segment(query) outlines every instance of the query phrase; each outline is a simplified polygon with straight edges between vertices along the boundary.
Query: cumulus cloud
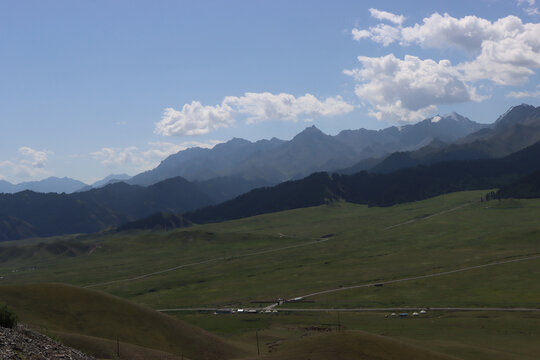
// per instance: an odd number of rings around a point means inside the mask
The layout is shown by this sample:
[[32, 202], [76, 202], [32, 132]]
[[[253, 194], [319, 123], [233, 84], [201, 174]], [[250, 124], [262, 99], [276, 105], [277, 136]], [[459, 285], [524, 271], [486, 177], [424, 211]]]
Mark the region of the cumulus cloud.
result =
[[370, 114], [378, 119], [399, 122], [406, 122], [422, 120], [428, 114], [434, 111], [436, 104], [448, 104], [469, 101], [478, 101], [483, 98], [476, 94], [476, 89], [465, 82], [461, 73], [447, 60], [435, 61], [430, 59], [424, 60], [414, 56], [406, 55], [403, 60], [391, 54], [381, 57], [371, 57], [359, 56], [358, 59], [363, 68], [345, 71], [345, 74], [352, 76], [359, 82], [356, 86], [355, 93], [360, 99], [369, 101], [374, 109]]
[[393, 23], [397, 25], [401, 25], [405, 19], [406, 18], [402, 15], [398, 15], [388, 12], [379, 10], [377, 9], [371, 8], [369, 9], [371, 17], [381, 20], [385, 20]]
[[397, 25], [379, 24], [367, 30], [353, 29], [352, 34], [354, 39], [359, 41], [366, 38], [386, 46], [398, 41], [403, 46], [416, 44], [426, 48], [444, 48], [452, 46], [463, 50], [476, 57], [471, 61], [466, 62], [456, 65], [470, 81], [481, 80], [489, 80], [502, 85], [512, 85], [522, 83], [535, 73], [533, 69], [540, 68], [540, 24], [530, 23], [524, 24], [520, 18], [511, 15], [492, 22], [488, 20], [474, 16], [467, 16], [460, 18], [453, 17], [446, 13], [442, 15], [435, 13], [423, 19], [422, 23], [407, 27]]
[[136, 155], [137, 147], [133, 146], [123, 148], [111, 148], [105, 147], [98, 151], [90, 153], [91, 157], [98, 161], [102, 164], [108, 166], [115, 167], [128, 164], [134, 164], [138, 163], [140, 159]]
[[213, 106], [203, 106], [199, 101], [194, 101], [190, 104], [185, 104], [180, 111], [172, 108], [165, 109], [162, 119], [156, 124], [155, 133], [168, 136], [173, 135], [201, 135], [222, 127], [228, 127], [234, 124], [235, 118], [240, 115], [247, 117], [247, 123], [251, 123], [270, 120], [297, 121], [304, 116], [311, 117], [333, 116], [350, 112], [354, 109], [353, 105], [347, 103], [339, 96], [326, 98], [322, 101], [310, 94], [298, 97], [286, 93], [274, 94], [266, 92], [263, 93], [246, 93], [242, 96], [226, 96], [221, 104]]
[[218, 128], [231, 126], [234, 122], [233, 111], [227, 104], [212, 106], [203, 106], [199, 101], [194, 101], [190, 104], [185, 104], [180, 111], [173, 108], [166, 108], [163, 114], [161, 121], [156, 124], [155, 133], [168, 136], [173, 135], [187, 135], [189, 136], [205, 134]]
[[327, 98], [323, 101], [318, 100], [315, 96], [308, 94], [298, 97], [286, 93], [274, 94], [265, 92], [263, 93], [245, 93], [242, 97], [229, 96], [224, 99], [224, 103], [236, 109], [239, 114], [243, 114], [248, 116], [248, 123], [264, 121], [274, 119], [289, 121], [297, 121], [302, 116], [316, 117], [333, 116], [353, 111], [354, 107], [346, 102], [339, 96]]
[[[363, 66], [359, 69], [346, 70], [345, 73], [356, 78], [360, 82], [356, 87], [356, 93], [359, 98], [370, 102], [373, 108], [371, 114], [376, 117], [395, 120], [401, 116], [406, 121], [416, 120], [429, 113], [436, 105], [470, 101], [480, 101], [488, 96], [477, 95], [475, 84], [481, 81], [493, 82], [498, 85], [515, 85], [525, 83], [540, 66], [540, 23], [523, 23], [519, 17], [509, 16], [493, 21], [474, 16], [456, 18], [446, 14], [435, 13], [423, 19], [422, 23], [404, 27], [402, 18], [393, 18], [370, 10], [372, 16], [378, 19], [392, 22], [393, 24], [381, 23], [366, 30], [353, 29], [352, 34], [355, 40], [369, 39], [386, 47], [397, 42], [402, 46], [417, 45], [424, 48], [444, 49], [450, 46], [462, 50], [468, 60], [453, 65], [447, 60], [420, 59], [414, 56], [407, 55], [401, 60], [392, 55], [376, 58], [358, 57]], [[520, 3], [534, 5], [534, 1], [528, 0]]]
[[216, 145], [223, 142], [216, 140], [211, 140], [207, 142], [189, 141], [178, 144], [167, 142], [149, 142], [150, 148], [142, 153], [143, 157], [148, 160], [161, 160], [168, 156], [179, 152], [188, 148], [194, 147], [207, 148], [212, 148]]
[[15, 177], [21, 179], [30, 179], [42, 176], [50, 175], [50, 172], [46, 168], [48, 157], [53, 153], [46, 150], [36, 150], [27, 146], [23, 146], [18, 149], [19, 155], [11, 159], [0, 161], [0, 168], [3, 168], [4, 174], [8, 174], [12, 177]]
[[44, 168], [48, 158], [48, 152], [44, 151], [38, 151], [33, 149], [29, 147], [23, 146], [18, 149], [19, 153], [25, 157], [22, 159], [22, 163], [30, 165], [37, 168]]

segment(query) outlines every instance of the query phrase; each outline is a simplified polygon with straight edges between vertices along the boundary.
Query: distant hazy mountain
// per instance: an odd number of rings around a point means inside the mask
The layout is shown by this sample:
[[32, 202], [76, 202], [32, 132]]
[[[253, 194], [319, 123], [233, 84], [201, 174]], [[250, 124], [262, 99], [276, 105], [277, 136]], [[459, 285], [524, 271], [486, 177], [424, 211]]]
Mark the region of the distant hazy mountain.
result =
[[91, 184], [92, 187], [95, 188], [103, 187], [104, 186], [112, 183], [125, 181], [130, 179], [132, 177], [126, 174], [111, 174], [104, 178]]
[[[511, 108], [491, 125], [469, 135], [450, 144], [433, 143], [416, 151], [398, 152], [392, 154], [377, 164], [367, 169], [374, 172], [389, 172], [408, 167], [445, 161], [460, 160], [470, 160], [503, 157], [540, 141], [540, 108], [523, 104]], [[360, 168], [362, 163], [355, 165]]]
[[[234, 138], [226, 143], [220, 144], [211, 149], [206, 149], [197, 147], [184, 150], [170, 156], [163, 160], [158, 167], [150, 171], [144, 172], [133, 177], [127, 183], [146, 186], [165, 179], [176, 176], [181, 176], [189, 180], [207, 180], [213, 178], [234, 175], [233, 169], [254, 154], [266, 151], [281, 145], [283, 141], [275, 138], [268, 140], [261, 140], [254, 143], [243, 139]], [[256, 175], [250, 178], [255, 179]]]
[[80, 181], [65, 177], [61, 178], [55, 177], [50, 177], [39, 181], [24, 182], [17, 184], [12, 184], [6, 181], [0, 180], [0, 193], [14, 193], [26, 190], [30, 190], [35, 192], [48, 193], [52, 192], [55, 193], [72, 193], [87, 185]]
[[170, 177], [181, 176], [189, 180], [206, 180], [216, 177], [225, 177], [230, 176], [258, 181], [262, 179], [271, 185], [290, 179], [301, 178], [314, 172], [323, 170], [330, 171], [351, 166], [361, 160], [385, 155], [397, 151], [416, 149], [431, 143], [436, 139], [446, 142], [452, 142], [487, 126], [476, 123], [456, 113], [442, 117], [439, 116], [425, 120], [417, 124], [400, 127], [391, 127], [380, 131], [363, 129], [355, 130], [345, 130], [335, 136], [326, 135], [314, 126], [307, 128], [289, 141], [274, 139], [254, 142], [236, 138], [222, 144], [216, 145], [213, 149], [191, 148], [170, 156], [154, 169], [135, 176], [127, 182], [145, 186]]
[[90, 185], [86, 185], [83, 187], [77, 190], [77, 192], [83, 192], [91, 190], [95, 188], [99, 188], [104, 186], [118, 182], [124, 182], [130, 179], [132, 177], [126, 174], [112, 174], [102, 179], [97, 181]]

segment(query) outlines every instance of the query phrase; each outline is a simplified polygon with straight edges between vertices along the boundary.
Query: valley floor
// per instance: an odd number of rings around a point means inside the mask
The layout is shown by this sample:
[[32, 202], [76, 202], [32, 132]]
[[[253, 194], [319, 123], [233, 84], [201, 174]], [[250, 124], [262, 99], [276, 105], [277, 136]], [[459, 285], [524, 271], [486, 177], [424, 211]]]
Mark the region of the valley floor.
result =
[[[342, 203], [270, 214], [244, 219], [164, 232], [129, 232], [5, 243], [0, 248], [0, 300], [11, 306], [28, 322], [60, 332], [115, 340], [115, 334], [77, 323], [69, 307], [47, 315], [29, 311], [30, 305], [8, 291], [9, 286], [56, 282], [87, 288], [79, 291], [104, 292], [137, 304], [145, 309], [187, 309], [167, 313], [178, 319], [206, 330], [203, 334], [219, 337], [228, 358], [257, 356], [257, 351], [271, 359], [394, 358], [400, 353], [415, 358], [502, 359], [535, 359], [540, 351], [540, 345], [535, 339], [540, 338], [540, 262], [540, 200], [511, 200], [479, 202], [488, 190], [450, 194], [418, 202], [381, 208]], [[181, 356], [182, 349], [168, 346], [163, 340], [143, 343], [135, 333], [129, 343]], [[274, 310], [279, 312], [213, 315], [212, 308]], [[318, 342], [326, 344], [327, 354], [315, 355]], [[304, 301], [275, 305], [276, 300], [299, 298]], [[412, 317], [414, 309], [427, 309], [427, 314]], [[99, 321], [98, 316], [85, 315], [86, 322]], [[409, 312], [407, 317], [391, 316], [392, 312]], [[54, 308], [45, 302], [40, 311], [46, 312]], [[365, 354], [353, 344], [364, 343]], [[198, 359], [196, 351], [185, 355]], [[38, 285], [23, 285], [27, 291]], [[348, 311], [352, 309], [388, 311]], [[59, 301], [52, 294], [49, 301]]]

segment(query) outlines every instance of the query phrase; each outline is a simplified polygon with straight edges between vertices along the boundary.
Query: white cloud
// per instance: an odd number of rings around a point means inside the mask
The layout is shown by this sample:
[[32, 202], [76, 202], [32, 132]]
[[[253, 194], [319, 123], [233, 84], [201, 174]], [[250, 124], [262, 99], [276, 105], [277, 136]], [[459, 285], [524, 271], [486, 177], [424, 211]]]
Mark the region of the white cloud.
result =
[[288, 121], [298, 121], [301, 116], [315, 117], [334, 116], [352, 111], [354, 107], [343, 100], [340, 96], [330, 97], [322, 101], [318, 100], [314, 95], [307, 94], [298, 98], [292, 95], [284, 93], [276, 94], [266, 93], [245, 93], [242, 97], [229, 96], [224, 99], [224, 103], [236, 109], [237, 112], [248, 116], [248, 123], [270, 120], [274, 119]]
[[162, 135], [202, 135], [219, 128], [231, 126], [238, 115], [247, 116], [247, 123], [271, 120], [296, 121], [305, 116], [312, 117], [333, 116], [350, 112], [354, 109], [353, 105], [347, 103], [339, 96], [326, 98], [323, 102], [310, 94], [298, 97], [286, 93], [274, 94], [265, 91], [264, 93], [246, 93], [242, 96], [226, 96], [220, 105], [210, 106], [203, 106], [199, 101], [194, 101], [190, 104], [185, 104], [181, 111], [170, 108], [165, 109], [162, 120], [156, 124], [155, 132]]
[[48, 158], [52, 153], [52, 152], [45, 150], [36, 150], [27, 146], [23, 146], [18, 149], [19, 156], [8, 160], [0, 161], [0, 168], [4, 168], [10, 175], [10, 178], [29, 179], [51, 175], [50, 171], [46, 169]]
[[358, 41], [365, 38], [370, 38], [371, 36], [371, 32], [367, 30], [361, 30], [354, 28], [352, 31], [353, 39]]
[[532, 92], [528, 91], [514, 91], [509, 93], [505, 96], [508, 98], [517, 98], [515, 99], [524, 98], [529, 98], [527, 97], [536, 98], [540, 98], [540, 91], [536, 91]]
[[120, 126], [124, 126], [128, 124], [128, 122], [126, 121], [119, 121], [115, 123], [115, 125]]
[[108, 167], [118, 169], [123, 169], [123, 171], [145, 171], [156, 167], [162, 160], [168, 156], [191, 147], [211, 148], [222, 141], [214, 140], [210, 140], [206, 142], [191, 141], [178, 144], [167, 142], [148, 142], [148, 149], [142, 150], [135, 146], [130, 146], [122, 148], [117, 148], [105, 147], [98, 151], [89, 154], [95, 160]]
[[[404, 27], [402, 23], [396, 20], [393, 25], [381, 23], [366, 30], [353, 29], [353, 38], [358, 41], [368, 38], [386, 47], [397, 42], [402, 46], [418, 45], [424, 48], [444, 49], [450, 46], [464, 51], [468, 59], [453, 66], [448, 60], [421, 59], [407, 54], [402, 61], [391, 55], [379, 58], [358, 57], [364, 67], [360, 69], [345, 70], [345, 74], [355, 77], [360, 83], [356, 86], [356, 94], [363, 100], [369, 101], [373, 107], [371, 114], [377, 118], [413, 120], [427, 114], [435, 105], [469, 101], [479, 101], [487, 97], [476, 94], [476, 84], [480, 81], [489, 81], [501, 86], [522, 84], [535, 74], [535, 70], [540, 68], [540, 23], [523, 23], [518, 16], [509, 16], [493, 21], [474, 16], [455, 18], [446, 13], [442, 15], [435, 13], [423, 19], [422, 23]], [[380, 20], [389, 20], [389, 16], [379, 15]], [[527, 0], [520, 3], [534, 5], [534, 1]]]
[[136, 155], [137, 147], [133, 146], [124, 148], [112, 148], [104, 147], [99, 151], [93, 152], [90, 154], [93, 159], [100, 161], [104, 165], [114, 167], [130, 164], [140, 164], [140, 158]]
[[353, 29], [353, 37], [357, 40], [367, 38], [387, 46], [398, 41], [404, 46], [412, 44], [417, 44], [425, 48], [446, 48], [450, 46], [464, 50], [476, 56], [473, 60], [459, 64], [458, 67], [469, 80], [489, 80], [502, 85], [510, 85], [522, 83], [535, 73], [533, 69], [540, 68], [540, 24], [530, 23], [525, 24], [516, 16], [508, 16], [493, 22], [474, 16], [466, 16], [462, 18], [455, 18], [446, 13], [442, 15], [435, 13], [423, 19], [423, 23], [409, 27], [395, 26], [381, 24], [371, 27], [369, 31]]
[[183, 142], [180, 144], [176, 144], [168, 142], [149, 142], [150, 148], [142, 153], [143, 157], [148, 160], [161, 160], [168, 156], [179, 152], [188, 148], [194, 147], [207, 148], [213, 148], [217, 144], [222, 143], [222, 141], [215, 140], [211, 140], [207, 142], [203, 142], [193, 141]]
[[448, 104], [469, 101], [478, 101], [483, 98], [476, 94], [476, 89], [470, 86], [464, 81], [461, 73], [447, 60], [436, 62], [430, 59], [424, 60], [407, 54], [402, 60], [390, 54], [382, 57], [371, 57], [359, 56], [358, 60], [362, 63], [362, 68], [345, 71], [346, 74], [352, 76], [359, 82], [356, 87], [355, 92], [360, 99], [369, 101], [374, 109], [369, 113], [378, 119], [399, 122], [409, 122], [424, 119], [426, 115], [434, 111], [436, 104]]
[[14, 166], [14, 163], [12, 161], [8, 160], [3, 160], [5, 161], [0, 161], [0, 167], [10, 167]]
[[373, 8], [370, 8], [369, 10], [372, 17], [381, 20], [386, 20], [398, 25], [401, 25], [405, 19], [406, 18], [402, 15], [397, 15], [389, 12], [383, 11], [378, 10]]
[[228, 105], [204, 106], [199, 101], [194, 101], [190, 104], [185, 104], [180, 111], [170, 108], [165, 108], [161, 121], [156, 124], [155, 133], [168, 136], [175, 135], [187, 135], [189, 136], [205, 134], [218, 128], [231, 126], [234, 122], [233, 115], [233, 111]]
[[48, 158], [48, 151], [41, 151], [35, 150], [29, 147], [23, 146], [18, 149], [18, 152], [25, 157], [22, 161], [25, 164], [30, 165], [37, 168], [44, 168]]

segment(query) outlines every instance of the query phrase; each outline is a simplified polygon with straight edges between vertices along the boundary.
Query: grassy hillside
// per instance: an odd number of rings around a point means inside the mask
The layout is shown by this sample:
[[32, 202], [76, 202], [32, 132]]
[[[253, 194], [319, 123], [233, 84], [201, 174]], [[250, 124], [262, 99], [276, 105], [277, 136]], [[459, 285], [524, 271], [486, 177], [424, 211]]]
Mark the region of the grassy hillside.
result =
[[[341, 202], [172, 231], [133, 231], [89, 237], [27, 241], [21, 245], [10, 243], [0, 247], [0, 275], [4, 284], [17, 284], [56, 281], [98, 289], [155, 309], [206, 307], [258, 307], [250, 301], [291, 298], [325, 290], [432, 274], [503, 261], [526, 259], [540, 254], [540, 201], [527, 199], [479, 202], [488, 190], [449, 194], [419, 202], [379, 208]], [[431, 307], [537, 307], [540, 298], [539, 257], [526, 260], [375, 287], [367, 287], [333, 292], [312, 297], [315, 303], [284, 304], [288, 308]], [[409, 319], [387, 319], [388, 313], [341, 313], [341, 321], [346, 329], [368, 331], [418, 347], [464, 359], [534, 359], [540, 348], [534, 339], [540, 336], [540, 313], [459, 312], [430, 312], [428, 317]], [[284, 349], [304, 337], [330, 329], [327, 334], [333, 334], [337, 328], [338, 313], [282, 313], [271, 315], [217, 315], [193, 312], [172, 312], [175, 316], [227, 339], [252, 354], [256, 354], [255, 330], [259, 330], [263, 354], [275, 355], [273, 349]], [[78, 250], [74, 253], [53, 251], [60, 240]], [[169, 349], [159, 347], [163, 351], [179, 354]], [[84, 333], [89, 336], [106, 337], [92, 333]], [[115, 334], [107, 337], [115, 341]], [[142, 343], [130, 343], [150, 347]]]
[[[191, 359], [224, 359], [242, 355], [241, 351], [212, 334], [174, 318], [116, 297], [95, 291], [61, 284], [35, 284], [33, 285], [9, 285], [0, 287], [0, 300], [14, 309], [21, 321], [44, 329], [62, 334], [70, 344], [85, 341], [85, 348], [92, 350], [95, 343], [103, 344], [105, 339], [116, 341], [117, 336], [122, 342], [148, 348], [160, 350], [178, 355], [184, 354]], [[81, 335], [99, 338], [96, 342]], [[97, 355], [102, 355], [100, 350]]]
[[328, 335], [313, 335], [287, 344], [273, 354], [262, 357], [263, 359], [274, 360], [320, 360], [329, 359], [352, 360], [390, 360], [394, 359], [409, 360], [456, 360], [455, 357], [440, 354], [383, 337], [359, 331], [349, 331], [345, 332], [334, 332]]

